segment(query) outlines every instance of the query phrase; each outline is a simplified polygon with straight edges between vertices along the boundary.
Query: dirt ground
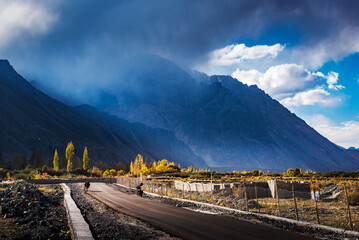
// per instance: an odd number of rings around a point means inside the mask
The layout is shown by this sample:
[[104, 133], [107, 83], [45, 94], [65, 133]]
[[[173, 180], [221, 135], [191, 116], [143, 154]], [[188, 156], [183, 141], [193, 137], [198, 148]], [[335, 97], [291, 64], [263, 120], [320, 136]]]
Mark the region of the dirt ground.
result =
[[60, 186], [56, 185], [37, 186], [23, 182], [15, 182], [17, 183], [1, 184], [0, 189], [0, 196], [1, 202], [0, 211], [1, 215], [0, 224], [0, 239], [71, 239], [67, 219], [66, 211], [63, 205], [63, 192]]

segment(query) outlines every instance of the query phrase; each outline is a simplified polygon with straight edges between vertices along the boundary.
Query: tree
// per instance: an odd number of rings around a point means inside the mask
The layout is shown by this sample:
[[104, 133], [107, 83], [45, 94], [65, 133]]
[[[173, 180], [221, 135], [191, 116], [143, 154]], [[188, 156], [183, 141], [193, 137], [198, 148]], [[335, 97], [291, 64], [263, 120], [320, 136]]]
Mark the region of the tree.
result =
[[20, 154], [16, 153], [12, 155], [12, 159], [11, 163], [13, 171], [14, 170], [19, 170], [21, 169], [23, 164], [22, 163], [22, 156]]
[[294, 176], [294, 170], [292, 168], [288, 168], [290, 169], [287, 169], [286, 175], [291, 177]]
[[59, 169], [66, 169], [67, 165], [67, 160], [65, 155], [64, 155], [60, 157]]
[[67, 167], [67, 172], [70, 172], [72, 170], [73, 164], [74, 148], [72, 141], [68, 143], [66, 150], [66, 159], [68, 160]]
[[33, 165], [36, 168], [41, 168], [44, 164], [45, 163], [44, 158], [41, 152], [39, 151], [35, 152], [31, 155], [31, 156], [29, 160], [29, 164]]
[[4, 167], [3, 156], [2, 152], [0, 150], [0, 168], [3, 168]]
[[60, 164], [59, 159], [58, 153], [56, 148], [55, 150], [53, 162], [54, 169], [57, 170], [59, 169], [59, 162]]
[[131, 160], [130, 169], [130, 173], [133, 174], [134, 174], [134, 168], [133, 163]]
[[88, 164], [89, 160], [87, 147], [85, 147], [83, 155], [83, 169], [87, 171], [88, 167]]

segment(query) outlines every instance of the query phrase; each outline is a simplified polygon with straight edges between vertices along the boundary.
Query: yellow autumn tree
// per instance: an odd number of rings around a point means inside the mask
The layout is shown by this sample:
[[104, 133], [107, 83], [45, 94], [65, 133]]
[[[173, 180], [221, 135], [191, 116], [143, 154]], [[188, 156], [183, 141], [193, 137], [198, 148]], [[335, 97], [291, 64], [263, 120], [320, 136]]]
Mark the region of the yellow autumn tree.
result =
[[88, 164], [89, 160], [87, 147], [85, 147], [83, 155], [83, 169], [86, 170], [88, 169]]
[[55, 150], [53, 162], [54, 169], [57, 170], [59, 169], [59, 158], [58, 153], [56, 148]]
[[133, 176], [134, 172], [134, 168], [133, 163], [131, 160], [130, 167], [130, 172]]
[[68, 161], [67, 168], [67, 172], [70, 172], [72, 170], [73, 164], [74, 148], [72, 141], [68, 143], [66, 150], [66, 158]]

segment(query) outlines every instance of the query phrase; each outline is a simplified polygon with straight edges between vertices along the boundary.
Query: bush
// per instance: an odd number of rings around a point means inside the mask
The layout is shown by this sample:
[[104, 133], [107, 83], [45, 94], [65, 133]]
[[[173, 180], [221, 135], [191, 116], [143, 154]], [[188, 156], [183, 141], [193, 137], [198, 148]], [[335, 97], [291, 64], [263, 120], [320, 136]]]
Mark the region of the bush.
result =
[[72, 174], [80, 175], [83, 175], [88, 177], [90, 174], [87, 170], [85, 170], [82, 168], [78, 168], [71, 171]]
[[43, 165], [42, 170], [43, 173], [48, 171], [48, 169], [46, 165]]
[[107, 177], [111, 174], [110, 173], [108, 169], [107, 170], [103, 172], [103, 176], [106, 177]]
[[359, 193], [358, 191], [355, 191], [348, 193], [348, 197], [349, 205], [355, 206], [359, 205]]
[[31, 177], [27, 174], [23, 173], [18, 173], [14, 175], [13, 174], [12, 179], [28, 179]]

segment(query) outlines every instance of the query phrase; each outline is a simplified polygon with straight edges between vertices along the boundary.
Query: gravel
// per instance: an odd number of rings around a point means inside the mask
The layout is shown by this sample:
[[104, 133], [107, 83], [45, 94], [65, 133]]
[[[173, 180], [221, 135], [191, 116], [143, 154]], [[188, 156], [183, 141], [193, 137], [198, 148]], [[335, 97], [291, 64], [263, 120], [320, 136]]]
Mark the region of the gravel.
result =
[[97, 239], [148, 239], [171, 240], [179, 239], [159, 230], [158, 230], [146, 223], [137, 219], [115, 211], [108, 207], [104, 204], [84, 193], [82, 184], [68, 184], [71, 190], [73, 199], [74, 199], [82, 214], [89, 225], [94, 238]]
[[38, 189], [35, 185], [24, 182], [17, 182], [13, 183], [6, 183], [0, 184], [0, 188], [6, 189], [0, 192], [0, 213], [1, 217], [0, 228], [0, 239], [71, 239], [67, 222], [66, 210], [63, 205], [63, 193], [61, 187], [57, 185], [52, 185], [53, 192], [45, 194]]

